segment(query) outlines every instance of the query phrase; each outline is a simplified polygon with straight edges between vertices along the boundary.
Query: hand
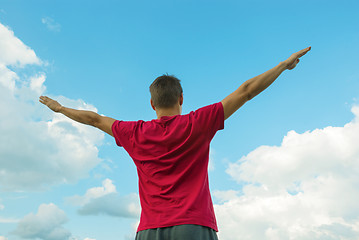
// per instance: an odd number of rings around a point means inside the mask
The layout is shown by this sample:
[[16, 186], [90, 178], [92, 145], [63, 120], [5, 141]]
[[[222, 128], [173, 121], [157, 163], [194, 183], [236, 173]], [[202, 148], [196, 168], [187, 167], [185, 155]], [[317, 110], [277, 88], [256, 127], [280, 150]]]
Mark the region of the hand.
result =
[[299, 62], [300, 61], [299, 58], [305, 55], [307, 52], [311, 50], [311, 47], [308, 47], [291, 55], [288, 59], [284, 61], [286, 68], [286, 69], [290, 70], [294, 69]]
[[51, 110], [55, 112], [59, 112], [61, 110], [62, 106], [61, 104], [60, 104], [56, 101], [46, 96], [40, 96], [39, 101], [43, 104], [50, 108]]

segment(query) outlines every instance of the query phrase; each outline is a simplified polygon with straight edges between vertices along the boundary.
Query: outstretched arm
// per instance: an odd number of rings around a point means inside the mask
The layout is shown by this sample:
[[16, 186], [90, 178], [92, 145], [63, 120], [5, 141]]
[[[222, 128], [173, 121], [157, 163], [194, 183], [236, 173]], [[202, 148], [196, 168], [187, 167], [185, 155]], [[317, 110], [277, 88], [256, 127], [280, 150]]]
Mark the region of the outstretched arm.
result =
[[63, 106], [56, 101], [46, 96], [40, 96], [39, 101], [48, 107], [53, 111], [56, 112], [61, 113], [73, 120], [74, 120], [81, 123], [93, 126], [113, 136], [112, 129], [112, 125], [114, 122], [116, 120], [109, 117], [102, 116], [96, 113], [91, 111], [71, 109], [72, 108], [67, 108]]
[[223, 105], [224, 111], [224, 118], [226, 119], [239, 109], [243, 104], [250, 100], [264, 90], [274, 82], [285, 69], [292, 70], [296, 66], [299, 61], [299, 58], [306, 54], [307, 52], [311, 50], [311, 46], [298, 52], [293, 54], [286, 60], [280, 63], [275, 67], [269, 70], [264, 73], [246, 81], [235, 91], [229, 95], [221, 101]]

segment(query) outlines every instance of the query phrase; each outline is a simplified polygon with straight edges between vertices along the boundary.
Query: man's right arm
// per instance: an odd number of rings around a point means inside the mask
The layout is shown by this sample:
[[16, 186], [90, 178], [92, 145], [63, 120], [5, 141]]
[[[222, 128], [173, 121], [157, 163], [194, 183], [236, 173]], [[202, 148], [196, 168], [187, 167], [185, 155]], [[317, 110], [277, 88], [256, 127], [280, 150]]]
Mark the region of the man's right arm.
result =
[[311, 46], [298, 52], [293, 54], [286, 60], [278, 64], [278, 65], [262, 74], [250, 79], [245, 82], [236, 90], [221, 101], [223, 105], [224, 113], [224, 119], [228, 118], [242, 106], [247, 102], [271, 85], [280, 75], [286, 69], [290, 70], [294, 68], [299, 61], [299, 58], [306, 54], [311, 48]]
[[115, 121], [115, 119], [109, 117], [103, 116], [100, 115], [95, 112], [84, 110], [79, 110], [65, 107], [60, 104], [56, 101], [46, 96], [41, 96], [39, 100], [39, 101], [45, 105], [50, 109], [55, 112], [61, 113], [71, 119], [80, 123], [93, 126], [109, 134], [109, 135], [113, 136], [112, 127], [112, 125]]

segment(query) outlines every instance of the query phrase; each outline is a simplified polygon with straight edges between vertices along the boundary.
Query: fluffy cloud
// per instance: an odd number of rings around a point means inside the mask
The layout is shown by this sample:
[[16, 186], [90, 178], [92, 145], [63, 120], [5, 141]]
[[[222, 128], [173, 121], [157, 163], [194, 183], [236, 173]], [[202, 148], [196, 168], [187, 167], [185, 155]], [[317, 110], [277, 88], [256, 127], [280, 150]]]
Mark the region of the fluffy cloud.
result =
[[20, 220], [15, 231], [13, 233], [23, 238], [32, 239], [57, 240], [61, 240], [68, 239], [71, 235], [69, 231], [61, 226], [67, 222], [67, 218], [65, 213], [55, 205], [50, 203], [51, 204], [44, 204], [40, 205], [37, 213], [35, 214], [31, 213]]
[[89, 188], [84, 196], [74, 196], [67, 199], [68, 202], [82, 207], [77, 211], [82, 215], [94, 215], [103, 214], [116, 217], [135, 218], [139, 217], [140, 209], [138, 195], [136, 194], [132, 194], [124, 196], [120, 196], [117, 191], [115, 186], [110, 179], [107, 179], [102, 182], [102, 187]]
[[319, 239], [335, 239], [350, 240], [359, 239], [359, 139], [359, 107], [353, 107], [352, 111], [356, 117], [351, 122], [342, 127], [327, 127], [323, 129], [318, 129], [301, 134], [291, 131], [283, 138], [281, 146], [261, 146], [242, 158], [237, 162], [230, 165], [227, 171], [238, 183], [245, 184], [241, 192], [237, 191], [216, 192], [215, 196], [223, 201], [215, 207], [221, 231], [219, 235], [223, 240], [240, 239], [290, 239], [294, 240]]
[[34, 51], [23, 43], [21, 40], [14, 36], [14, 32], [10, 29], [0, 23], [0, 48], [1, 52], [0, 57], [0, 63], [4, 66], [10, 65], [15, 66], [23, 66], [29, 64], [40, 64], [41, 60], [37, 57]]
[[102, 183], [102, 187], [97, 187], [91, 188], [87, 190], [84, 196], [75, 196], [68, 198], [69, 202], [75, 205], [82, 206], [88, 203], [93, 199], [99, 198], [108, 194], [117, 192], [116, 187], [112, 182], [113, 181], [109, 179], [105, 179]]
[[2, 84], [2, 86], [10, 90], [10, 91], [14, 91], [15, 87], [15, 82], [18, 78], [18, 77], [15, 72], [14, 72], [10, 70], [4, 65], [0, 63], [0, 84]]
[[0, 236], [0, 240], [8, 240], [6, 237]]
[[[68, 182], [74, 182], [87, 175], [89, 171], [100, 162], [97, 146], [101, 144], [104, 137], [103, 133], [93, 128], [72, 121], [61, 115], [52, 112], [38, 102], [38, 98], [46, 89], [45, 84], [46, 74], [42, 72], [33, 73], [32, 64], [41, 64], [41, 60], [36, 56], [35, 52], [20, 41], [10, 29], [0, 24], [0, 110], [3, 117], [0, 120], [0, 189], [5, 190], [37, 190], [53, 184]], [[71, 107], [97, 111], [94, 107], [80, 100], [75, 101], [64, 97], [55, 97], [62, 103]]]

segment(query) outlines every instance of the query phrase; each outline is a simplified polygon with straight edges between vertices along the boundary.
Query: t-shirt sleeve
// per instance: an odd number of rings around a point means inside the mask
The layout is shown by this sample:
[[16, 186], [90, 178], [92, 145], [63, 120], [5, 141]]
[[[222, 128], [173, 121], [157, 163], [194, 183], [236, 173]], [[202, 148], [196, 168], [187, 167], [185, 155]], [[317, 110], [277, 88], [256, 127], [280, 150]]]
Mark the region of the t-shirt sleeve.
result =
[[121, 147], [125, 147], [131, 140], [133, 133], [133, 132], [135, 125], [136, 122], [126, 121], [121, 121], [117, 120], [113, 123], [112, 128], [112, 132], [115, 139], [117, 145]]
[[214, 138], [213, 137], [218, 130], [220, 130], [224, 129], [224, 113], [223, 106], [221, 102], [203, 107], [195, 111], [194, 114], [196, 121], [203, 130], [208, 133], [210, 138]]

